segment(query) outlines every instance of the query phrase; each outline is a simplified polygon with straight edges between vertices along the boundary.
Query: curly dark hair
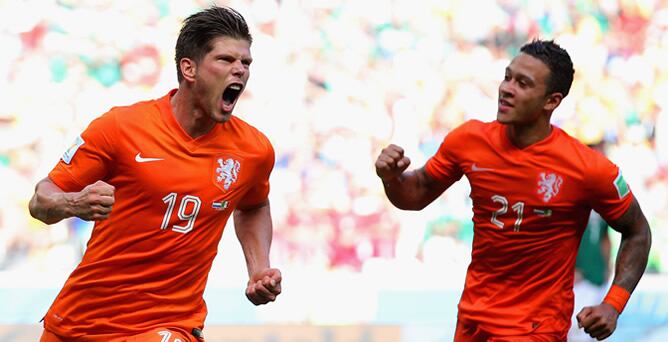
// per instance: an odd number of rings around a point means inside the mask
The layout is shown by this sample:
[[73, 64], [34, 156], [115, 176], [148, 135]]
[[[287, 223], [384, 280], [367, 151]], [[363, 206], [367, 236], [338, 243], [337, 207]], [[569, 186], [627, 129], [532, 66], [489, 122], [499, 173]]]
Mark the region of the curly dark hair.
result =
[[565, 97], [567, 96], [573, 81], [574, 73], [573, 63], [567, 51], [561, 47], [552, 40], [542, 40], [536, 39], [520, 47], [520, 52], [527, 54], [542, 61], [550, 69], [550, 75], [547, 84], [546, 94], [556, 93], [560, 93]]
[[232, 8], [213, 6], [213, 7], [200, 11], [191, 15], [185, 20], [178, 37], [175, 50], [175, 59], [177, 70], [177, 78], [180, 83], [183, 78], [179, 65], [179, 61], [183, 58], [188, 58], [198, 62], [209, 52], [212, 50], [211, 41], [220, 36], [246, 40], [252, 44], [252, 38], [249, 32], [248, 26], [245, 20], [241, 14]]

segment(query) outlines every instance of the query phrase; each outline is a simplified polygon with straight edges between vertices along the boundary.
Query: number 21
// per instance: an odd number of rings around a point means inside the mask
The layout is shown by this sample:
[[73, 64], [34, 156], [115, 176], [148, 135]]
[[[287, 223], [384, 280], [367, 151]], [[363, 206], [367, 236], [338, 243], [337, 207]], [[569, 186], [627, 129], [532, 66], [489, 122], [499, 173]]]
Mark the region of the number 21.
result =
[[[500, 229], [504, 229], [504, 224], [497, 217], [506, 213], [507, 212], [509, 201], [503, 196], [495, 195], [491, 197], [494, 202], [501, 204], [501, 208], [492, 213], [491, 222], [495, 225], [499, 227]], [[517, 218], [514, 225], [514, 231], [517, 232], [520, 230], [520, 226], [523, 218], [524, 202], [517, 202], [511, 207], [517, 214]]]

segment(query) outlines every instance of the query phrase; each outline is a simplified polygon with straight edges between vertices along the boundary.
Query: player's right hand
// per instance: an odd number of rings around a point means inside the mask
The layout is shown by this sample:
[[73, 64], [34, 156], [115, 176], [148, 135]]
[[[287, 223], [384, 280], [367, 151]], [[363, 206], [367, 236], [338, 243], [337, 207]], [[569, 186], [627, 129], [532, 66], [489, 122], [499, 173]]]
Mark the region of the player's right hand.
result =
[[584, 307], [576, 316], [579, 328], [581, 328], [592, 337], [600, 341], [610, 336], [615, 331], [619, 314], [613, 306], [607, 303], [602, 303], [595, 306]]
[[273, 268], [268, 268], [252, 274], [248, 282], [246, 292], [246, 297], [255, 305], [260, 305], [275, 301], [277, 297], [282, 291], [281, 287], [282, 277], [280, 270]]
[[87, 221], [96, 221], [103, 220], [108, 218], [115, 200], [114, 195], [115, 187], [103, 181], [98, 181], [87, 186], [79, 192], [72, 195], [68, 201], [68, 203], [73, 215]]
[[376, 173], [383, 181], [387, 181], [398, 178], [408, 167], [410, 164], [410, 159], [404, 156], [404, 151], [402, 147], [392, 144], [382, 150], [375, 163]]

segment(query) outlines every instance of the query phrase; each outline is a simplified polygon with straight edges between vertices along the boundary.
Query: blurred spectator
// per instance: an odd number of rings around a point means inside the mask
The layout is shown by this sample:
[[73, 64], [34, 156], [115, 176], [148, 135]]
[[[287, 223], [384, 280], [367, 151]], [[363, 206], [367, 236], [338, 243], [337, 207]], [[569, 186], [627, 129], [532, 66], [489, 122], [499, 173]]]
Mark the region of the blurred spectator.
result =
[[[417, 258], [428, 268], [433, 258], [448, 257], [454, 270], [466, 266], [470, 249], [470, 202], [467, 185], [463, 183], [433, 204], [420, 218], [389, 208], [373, 172], [373, 157], [389, 140], [404, 146], [416, 165], [423, 163], [448, 131], [471, 117], [491, 121], [496, 110], [497, 87], [510, 54], [532, 37], [553, 38], [572, 53], [577, 68], [572, 93], [555, 114], [554, 122], [575, 136], [586, 136], [589, 127], [596, 127], [609, 143], [610, 158], [620, 166], [652, 224], [655, 242], [650, 265], [658, 272], [668, 272], [668, 178], [665, 171], [668, 166], [668, 2], [662, 1], [491, 1], [325, 1], [233, 0], [217, 2], [231, 5], [246, 15], [255, 38], [253, 75], [236, 113], [264, 131], [278, 149], [271, 196], [275, 214], [275, 263], [301, 267], [358, 272], [367, 263], [381, 259], [403, 259], [408, 266]], [[173, 43], [183, 18], [209, 3], [201, 0], [165, 1], [24, 0], [0, 2], [0, 80], [0, 90], [4, 95], [0, 110], [0, 270], [57, 267], [67, 272], [78, 262], [89, 233], [87, 226], [72, 220], [48, 229], [28, 217], [26, 205], [38, 176], [46, 174], [89, 121], [116, 105], [162, 95], [160, 90], [174, 84]]]

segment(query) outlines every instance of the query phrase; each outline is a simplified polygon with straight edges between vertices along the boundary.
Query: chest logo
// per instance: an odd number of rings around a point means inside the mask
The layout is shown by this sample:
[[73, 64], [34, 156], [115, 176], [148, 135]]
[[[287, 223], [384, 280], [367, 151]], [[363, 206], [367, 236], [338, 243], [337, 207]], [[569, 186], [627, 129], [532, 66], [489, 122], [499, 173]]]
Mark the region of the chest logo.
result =
[[216, 180], [218, 184], [222, 184], [223, 189], [227, 191], [233, 183], [237, 181], [240, 168], [240, 162], [234, 159], [230, 158], [225, 159], [223, 158], [217, 158], [217, 167], [215, 171], [216, 175]]
[[543, 172], [539, 174], [538, 187], [537, 193], [543, 195], [543, 201], [547, 203], [548, 202], [559, 193], [563, 181], [562, 177], [557, 175], [554, 173], [547, 173]]
[[139, 163], [143, 163], [147, 162], [158, 161], [165, 160], [162, 158], [146, 158], [141, 156], [141, 153], [137, 153], [137, 154], [135, 157], [135, 161]]

